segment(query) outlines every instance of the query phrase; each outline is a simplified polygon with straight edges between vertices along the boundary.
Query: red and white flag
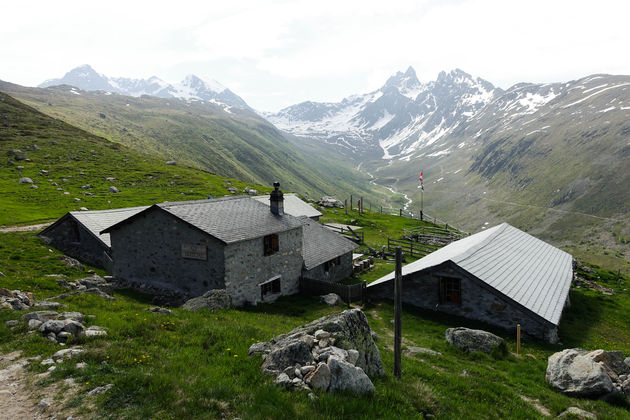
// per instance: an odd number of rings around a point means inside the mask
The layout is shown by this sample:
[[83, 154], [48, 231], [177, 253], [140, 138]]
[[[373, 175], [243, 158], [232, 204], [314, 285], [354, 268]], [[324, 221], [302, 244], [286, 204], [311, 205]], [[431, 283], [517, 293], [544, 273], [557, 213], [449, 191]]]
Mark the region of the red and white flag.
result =
[[419, 188], [423, 191], [424, 191], [423, 178], [423, 171], [421, 171], [419, 175], [419, 178], [418, 178], [421, 184], [420, 185], [418, 188]]
[[421, 171], [419, 175], [419, 180], [422, 184], [423, 182], [423, 171]]

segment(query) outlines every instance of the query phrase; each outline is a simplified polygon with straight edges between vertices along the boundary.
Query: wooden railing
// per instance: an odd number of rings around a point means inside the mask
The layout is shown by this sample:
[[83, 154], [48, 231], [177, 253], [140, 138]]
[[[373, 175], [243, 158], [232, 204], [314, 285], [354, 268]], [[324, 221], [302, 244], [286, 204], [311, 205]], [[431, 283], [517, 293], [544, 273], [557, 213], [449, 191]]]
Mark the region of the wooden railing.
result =
[[412, 241], [406, 240], [401, 240], [388, 238], [387, 249], [388, 247], [388, 252], [395, 251], [396, 246], [400, 246], [404, 253], [410, 256], [419, 258], [423, 257], [436, 250], [436, 248]]
[[367, 293], [366, 282], [349, 285], [340, 284], [327, 281], [304, 278], [300, 278], [300, 292], [309, 295], [321, 295], [331, 293], [335, 293], [341, 297], [348, 305], [352, 302], [362, 301], [365, 304]]
[[358, 231], [354, 230], [348, 226], [342, 227], [336, 226], [324, 223], [323, 225], [328, 228], [347, 237], [351, 240], [360, 244], [364, 244], [364, 234], [362, 231]]

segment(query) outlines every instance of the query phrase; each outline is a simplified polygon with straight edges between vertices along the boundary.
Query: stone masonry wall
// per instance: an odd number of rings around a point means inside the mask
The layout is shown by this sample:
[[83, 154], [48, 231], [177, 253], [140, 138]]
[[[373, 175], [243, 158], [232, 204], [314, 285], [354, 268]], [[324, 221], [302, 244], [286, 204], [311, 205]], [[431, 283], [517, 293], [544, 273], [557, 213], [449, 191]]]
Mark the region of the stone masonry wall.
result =
[[[557, 328], [550, 323], [543, 321], [523, 310], [498, 292], [480, 286], [477, 281], [471, 279], [450, 268], [446, 268], [432, 273], [418, 273], [406, 276], [403, 280], [403, 302], [421, 308], [436, 310], [470, 319], [477, 320], [512, 331], [516, 330], [517, 324], [521, 324], [522, 332], [538, 339], [551, 342], [557, 341]], [[439, 279], [441, 275], [460, 278], [461, 282], [461, 305], [449, 303], [439, 303]], [[367, 289], [369, 298], [393, 300], [393, 280]]]
[[[51, 240], [50, 244], [63, 252], [67, 255], [86, 263], [96, 267], [105, 268], [103, 252], [107, 251], [107, 246], [93, 236], [90, 232], [71, 217], [67, 217], [57, 225], [50, 229], [45, 236]], [[78, 232], [78, 238], [75, 236]]]
[[[154, 288], [177, 292], [188, 297], [200, 296], [208, 290], [224, 288], [224, 243], [188, 225], [182, 221], [159, 210], [152, 210], [138, 217], [131, 223], [122, 226], [111, 233], [114, 264], [114, 275], [131, 283], [144, 284]], [[182, 257], [182, 243], [206, 247], [207, 259], [203, 260]]]
[[351, 276], [353, 273], [352, 256], [352, 252], [349, 252], [340, 256], [341, 264], [333, 267], [327, 273], [325, 270], [325, 264], [322, 264], [304, 272], [303, 277], [310, 279], [337, 282]]
[[247, 303], [254, 304], [262, 301], [260, 284], [276, 276], [281, 274], [281, 294], [266, 295], [264, 301], [272, 301], [281, 295], [297, 294], [303, 262], [301, 253], [302, 241], [302, 226], [294, 229], [279, 233], [279, 251], [272, 255], [264, 256], [264, 250], [263, 237], [231, 244], [225, 248], [225, 286], [232, 299], [232, 303], [237, 306]]

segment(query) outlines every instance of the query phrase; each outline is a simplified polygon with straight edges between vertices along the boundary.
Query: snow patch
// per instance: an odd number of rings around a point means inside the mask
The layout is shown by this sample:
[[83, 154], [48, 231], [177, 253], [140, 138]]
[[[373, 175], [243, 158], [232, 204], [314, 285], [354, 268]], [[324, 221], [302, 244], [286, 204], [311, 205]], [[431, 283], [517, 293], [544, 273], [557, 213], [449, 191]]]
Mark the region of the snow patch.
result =
[[616, 107], [615, 106], [611, 106], [611, 107], [598, 111], [598, 113], [605, 113], [612, 110], [616, 109]]

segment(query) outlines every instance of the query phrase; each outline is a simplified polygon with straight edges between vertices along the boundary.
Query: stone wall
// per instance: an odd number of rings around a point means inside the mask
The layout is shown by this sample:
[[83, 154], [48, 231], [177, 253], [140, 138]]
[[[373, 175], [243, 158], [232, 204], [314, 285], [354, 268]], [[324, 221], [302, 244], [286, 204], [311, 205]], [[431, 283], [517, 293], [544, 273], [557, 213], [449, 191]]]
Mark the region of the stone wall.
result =
[[337, 282], [351, 276], [353, 273], [352, 252], [349, 252], [340, 256], [341, 263], [330, 268], [328, 272], [325, 271], [325, 263], [315, 267], [310, 270], [304, 270], [303, 277], [310, 279]]
[[90, 265], [101, 268], [107, 268], [103, 254], [108, 248], [103, 242], [94, 237], [92, 233], [70, 216], [68, 216], [49, 229], [41, 236], [49, 239], [51, 245], [68, 255]]
[[[403, 302], [418, 307], [448, 313], [470, 319], [481, 321], [515, 332], [517, 324], [521, 325], [522, 333], [541, 340], [551, 342], [557, 342], [557, 327], [526, 311], [499, 292], [489, 287], [483, 287], [479, 282], [449, 267], [445, 267], [437, 271], [426, 273], [414, 273], [403, 278]], [[456, 277], [461, 280], [461, 304], [445, 303], [439, 303], [439, 276]], [[368, 287], [368, 296], [372, 299], [380, 299], [393, 300], [393, 280], [374, 286]]]
[[[279, 296], [297, 293], [299, 289], [299, 279], [303, 265], [302, 250], [302, 226], [288, 231], [278, 233], [279, 251], [269, 256], [264, 256], [263, 237], [231, 244], [225, 247], [225, 286], [232, 299], [233, 304], [237, 306], [247, 303], [253, 304], [264, 301], [273, 301]], [[260, 284], [281, 274], [281, 292], [277, 294], [267, 295], [262, 299]]]
[[[114, 266], [114, 276], [135, 284], [144, 284], [152, 288], [179, 293], [186, 297], [200, 296], [208, 290], [224, 288], [224, 252], [225, 244], [159, 209], [155, 209], [139, 215], [132, 221], [111, 232]], [[206, 260], [182, 257], [182, 244], [197, 246], [206, 248]]]

